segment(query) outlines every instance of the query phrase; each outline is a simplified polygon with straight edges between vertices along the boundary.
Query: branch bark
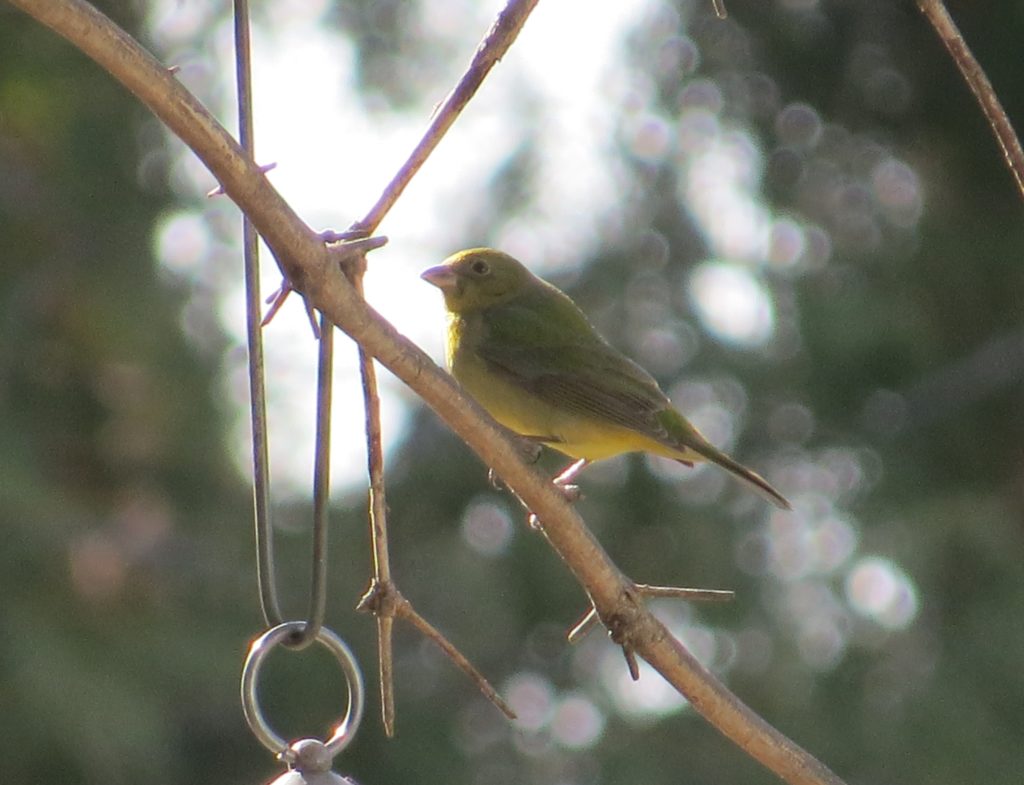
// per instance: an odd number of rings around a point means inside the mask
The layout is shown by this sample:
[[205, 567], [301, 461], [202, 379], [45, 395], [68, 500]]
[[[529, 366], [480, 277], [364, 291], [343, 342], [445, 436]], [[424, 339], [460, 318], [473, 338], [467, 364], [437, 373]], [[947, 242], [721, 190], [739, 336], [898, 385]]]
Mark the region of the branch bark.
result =
[[757, 760], [792, 785], [842, 785], [842, 781], [826, 767], [750, 710], [673, 638], [666, 628], [647, 610], [635, 585], [616, 567], [570, 505], [539, 472], [523, 461], [516, 445], [490, 417], [423, 352], [363, 301], [340, 269], [331, 263], [326, 247], [274, 189], [257, 166], [199, 102], [162, 65], [101, 13], [81, 0], [12, 0], [13, 4], [70, 41], [122, 83], [196, 153], [218, 180], [226, 194], [248, 215], [273, 252], [286, 278], [321, 312], [413, 390], [502, 478], [544, 523], [544, 534], [584, 589], [615, 640], [643, 657], [686, 697], [714, 726]]
[[1009, 119], [983, 69], [974, 56], [947, 10], [942, 0], [918, 0], [919, 9], [938, 34], [964, 79], [974, 94], [982, 111], [990, 125], [1003, 153], [1007, 165], [1023, 198], [1024, 196], [1024, 151]]

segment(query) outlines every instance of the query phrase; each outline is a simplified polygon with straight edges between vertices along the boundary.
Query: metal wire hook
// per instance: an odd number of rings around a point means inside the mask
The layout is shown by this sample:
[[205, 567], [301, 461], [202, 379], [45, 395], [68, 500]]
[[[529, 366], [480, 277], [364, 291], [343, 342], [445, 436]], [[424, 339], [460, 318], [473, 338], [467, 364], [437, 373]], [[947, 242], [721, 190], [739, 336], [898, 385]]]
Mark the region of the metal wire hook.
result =
[[[254, 490], [254, 518], [257, 555], [257, 573], [262, 611], [267, 626], [280, 625], [283, 621], [277, 590], [269, 496], [269, 468], [264, 361], [259, 284], [259, 258], [256, 232], [248, 218], [243, 215], [243, 243], [247, 316], [248, 370], [251, 406], [251, 419]], [[310, 600], [307, 620], [300, 630], [293, 629], [287, 645], [302, 649], [316, 638], [325, 616], [328, 534], [330, 417], [332, 393], [333, 325], [321, 315], [318, 372], [314, 485], [313, 533]], [[234, 27], [238, 92], [240, 144], [252, 158], [254, 152], [252, 110], [251, 47], [248, 21], [249, 13], [247, 0], [234, 0]]]

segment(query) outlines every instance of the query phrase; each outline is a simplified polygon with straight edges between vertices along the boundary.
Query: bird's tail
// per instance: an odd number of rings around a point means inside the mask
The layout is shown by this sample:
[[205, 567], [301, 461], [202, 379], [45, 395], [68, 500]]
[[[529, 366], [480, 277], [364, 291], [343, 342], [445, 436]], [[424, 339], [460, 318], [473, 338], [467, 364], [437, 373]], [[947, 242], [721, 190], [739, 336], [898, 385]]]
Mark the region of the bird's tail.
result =
[[766, 480], [758, 474], [739, 463], [706, 441], [704, 443], [688, 444], [689, 449], [711, 462], [719, 466], [727, 471], [757, 493], [780, 509], [787, 510], [793, 509], [787, 499]]

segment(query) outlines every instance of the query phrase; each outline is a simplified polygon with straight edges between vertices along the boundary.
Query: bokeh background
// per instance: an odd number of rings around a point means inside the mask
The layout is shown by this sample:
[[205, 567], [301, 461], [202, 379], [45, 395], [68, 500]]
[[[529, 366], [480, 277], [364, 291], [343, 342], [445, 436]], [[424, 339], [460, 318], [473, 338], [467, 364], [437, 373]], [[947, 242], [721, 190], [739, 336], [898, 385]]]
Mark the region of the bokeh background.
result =
[[[715, 20], [709, 2], [636, 0], [611, 4], [541, 3], [517, 43], [383, 226], [392, 243], [370, 259], [369, 299], [402, 329], [440, 357], [441, 301], [417, 273], [462, 246], [502, 246], [571, 292], [608, 338], [645, 364], [707, 435], [771, 478], [794, 502], [794, 514], [777, 513], [712, 469], [692, 471], [631, 455], [587, 470], [580, 510], [622, 569], [639, 581], [736, 589], [737, 601], [725, 606], [656, 605], [667, 624], [751, 706], [853, 783], [1018, 783], [1024, 766], [1024, 298], [1022, 206], [990, 133], [949, 59], [910, 1], [730, 0], [728, 21]], [[0, 511], [0, 775], [5, 782], [122, 783], [255, 783], [271, 778], [276, 766], [245, 729], [236, 693], [243, 651], [261, 627], [253, 567], [237, 209], [202, 195], [215, 185], [194, 158], [91, 61], [19, 12], [0, 4]], [[384, 740], [372, 691], [366, 724], [336, 768], [368, 785], [416, 782], [561, 785], [774, 782], [649, 672], [630, 683], [618, 651], [598, 633], [570, 648], [563, 634], [586, 606], [582, 593], [507, 495], [490, 488], [482, 463], [385, 372], [384, 404], [394, 567], [402, 591], [495, 682], [521, 715], [510, 725], [434, 649], [404, 628], [396, 634], [398, 739]], [[500, 5], [459, 0], [286, 2], [256, 9], [257, 151], [275, 183], [313, 225], [343, 228], [367, 209], [417, 139]], [[314, 345], [298, 302], [267, 329], [279, 574], [287, 605], [301, 616], [306, 598]], [[351, 610], [369, 575], [356, 352], [339, 340], [329, 622], [353, 647], [374, 682], [374, 624]], [[231, 27], [220, 6], [182, 1], [100, 6], [181, 71], [181, 79], [232, 127]], [[262, 690], [267, 714], [284, 735], [321, 734], [337, 713], [343, 689], [325, 654], [274, 657]], [[1024, 5], [957, 3], [952, 9], [1012, 118], [1024, 118]]]

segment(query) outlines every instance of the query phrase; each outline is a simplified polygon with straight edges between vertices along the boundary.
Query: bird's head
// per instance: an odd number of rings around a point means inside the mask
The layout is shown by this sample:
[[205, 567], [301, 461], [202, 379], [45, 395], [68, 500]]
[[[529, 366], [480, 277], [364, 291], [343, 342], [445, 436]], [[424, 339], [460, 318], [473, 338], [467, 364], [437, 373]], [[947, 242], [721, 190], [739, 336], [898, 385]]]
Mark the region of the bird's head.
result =
[[442, 290], [447, 309], [453, 313], [464, 313], [497, 304], [516, 296], [529, 286], [534, 277], [521, 263], [505, 253], [490, 248], [477, 248], [458, 252], [440, 264], [423, 272], [420, 277]]

